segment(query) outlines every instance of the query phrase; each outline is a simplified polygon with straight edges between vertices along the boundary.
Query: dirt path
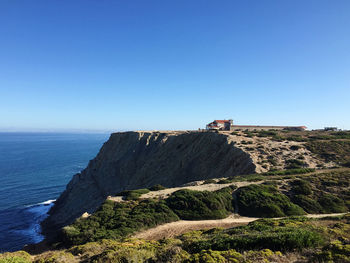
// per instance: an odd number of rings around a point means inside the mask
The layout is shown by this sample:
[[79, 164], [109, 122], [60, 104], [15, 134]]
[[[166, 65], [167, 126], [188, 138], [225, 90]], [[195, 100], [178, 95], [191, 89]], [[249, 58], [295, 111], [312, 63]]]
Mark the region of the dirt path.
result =
[[[189, 231], [196, 230], [209, 229], [217, 227], [228, 228], [234, 227], [242, 225], [246, 225], [251, 222], [258, 220], [259, 218], [248, 217], [244, 217], [237, 215], [232, 215], [224, 219], [216, 220], [204, 220], [192, 221], [182, 220], [170, 223], [164, 224], [138, 233], [133, 237], [137, 238], [141, 238], [151, 240], [158, 240], [164, 238], [170, 238], [184, 233]], [[337, 213], [333, 214], [309, 214], [305, 217], [314, 218], [319, 218], [331, 216], [337, 216], [347, 214], [345, 213]], [[281, 219], [279, 218], [273, 218], [276, 219]]]
[[139, 198], [156, 198], [154, 197], [161, 198], [166, 198], [173, 193], [179, 190], [183, 189], [187, 189], [201, 191], [214, 191], [227, 187], [231, 185], [235, 185], [238, 187], [237, 188], [248, 185], [253, 184], [260, 184], [265, 181], [258, 181], [254, 182], [237, 182], [225, 184], [206, 184], [190, 186], [177, 187], [173, 188], [166, 189], [158, 191], [152, 191], [146, 194], [144, 194]]
[[[248, 182], [245, 181], [241, 182], [236, 182], [225, 184], [205, 184], [189, 186], [185, 186], [170, 188], [162, 190], [156, 191], [152, 191], [148, 193], [141, 195], [140, 198], [141, 199], [157, 198], [164, 199], [168, 197], [173, 193], [179, 190], [186, 189], [201, 191], [214, 191], [227, 187], [231, 185], [235, 185], [237, 188], [253, 184], [260, 184], [264, 182], [264, 180], [260, 180], [262, 181]], [[109, 196], [108, 199], [117, 202], [121, 202], [123, 201], [123, 197], [121, 196]], [[198, 181], [198, 184], [205, 182], [203, 181]]]

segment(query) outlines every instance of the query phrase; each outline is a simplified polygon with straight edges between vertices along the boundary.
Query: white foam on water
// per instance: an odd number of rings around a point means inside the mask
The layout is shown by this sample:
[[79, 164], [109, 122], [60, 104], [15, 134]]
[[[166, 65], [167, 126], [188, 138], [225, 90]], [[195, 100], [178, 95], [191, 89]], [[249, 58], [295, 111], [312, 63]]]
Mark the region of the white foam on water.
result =
[[55, 200], [49, 200], [33, 205], [27, 206], [27, 207], [26, 211], [32, 214], [33, 214], [33, 221], [28, 228], [15, 230], [13, 231], [15, 232], [25, 236], [29, 236], [31, 238], [32, 242], [33, 243], [37, 243], [43, 240], [45, 238], [44, 237], [41, 233], [41, 228], [40, 223], [48, 216], [48, 212], [53, 205]]
[[53, 200], [48, 200], [41, 203], [39, 203], [39, 205], [43, 204], [44, 205], [48, 205], [53, 203], [57, 200], [55, 199], [51, 199]]
[[52, 199], [42, 202], [34, 204], [24, 206], [27, 207], [34, 207], [42, 205], [49, 205], [55, 202], [57, 200], [55, 199]]

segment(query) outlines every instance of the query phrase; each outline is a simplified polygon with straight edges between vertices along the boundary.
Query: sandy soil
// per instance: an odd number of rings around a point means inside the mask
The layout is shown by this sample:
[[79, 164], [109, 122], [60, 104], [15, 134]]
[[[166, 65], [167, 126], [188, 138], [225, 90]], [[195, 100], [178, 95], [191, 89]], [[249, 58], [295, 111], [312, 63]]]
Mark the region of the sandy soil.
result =
[[[244, 217], [237, 215], [232, 215], [224, 219], [216, 220], [204, 220], [192, 221], [182, 220], [170, 223], [164, 224], [138, 233], [133, 237], [137, 238], [141, 238], [151, 240], [158, 240], [164, 238], [170, 238], [184, 233], [190, 231], [194, 230], [198, 230], [209, 229], [218, 227], [225, 228], [229, 228], [247, 224], [261, 218]], [[319, 218], [331, 216], [337, 216], [347, 214], [345, 213], [337, 213], [333, 214], [310, 214], [306, 217], [313, 218]], [[280, 219], [279, 217], [274, 219]]]
[[[315, 168], [319, 165], [322, 165], [326, 168], [335, 166], [335, 163], [331, 162], [327, 163], [320, 159], [306, 148], [304, 142], [288, 141], [275, 141], [267, 137], [248, 137], [242, 132], [238, 132], [237, 135], [232, 135], [232, 132], [224, 131], [220, 132], [228, 136], [228, 142], [234, 143], [234, 146], [239, 148], [249, 153], [256, 167], [256, 172], [259, 173], [268, 171], [272, 168], [277, 169], [284, 169], [286, 166], [286, 160], [293, 159], [303, 158], [302, 160], [307, 164], [309, 168]], [[269, 159], [273, 159], [276, 163], [276, 165], [272, 165], [269, 161]], [[299, 148], [295, 150], [290, 149], [291, 146], [298, 146]]]
[[166, 198], [173, 193], [179, 190], [183, 189], [187, 189], [201, 191], [214, 191], [227, 187], [231, 185], [235, 185], [238, 187], [237, 188], [248, 185], [253, 184], [260, 184], [265, 181], [258, 181], [254, 182], [237, 182], [225, 184], [206, 184], [191, 186], [187, 186], [171, 188], [158, 191], [152, 191], [146, 194], [144, 194], [139, 198], [162, 198], [160, 199]]
[[[164, 199], [168, 197], [173, 193], [179, 190], [186, 189], [201, 191], [214, 191], [227, 187], [231, 185], [236, 185], [237, 188], [253, 184], [260, 184], [264, 182], [263, 179], [262, 181], [248, 182], [236, 182], [225, 184], [201, 184], [205, 181], [199, 181], [195, 182], [199, 185], [187, 186], [175, 187], [157, 191], [152, 191], [148, 193], [141, 195], [140, 198], [142, 199], [157, 198]], [[116, 202], [120, 202], [124, 201], [122, 196], [110, 196], [106, 199], [111, 200]]]

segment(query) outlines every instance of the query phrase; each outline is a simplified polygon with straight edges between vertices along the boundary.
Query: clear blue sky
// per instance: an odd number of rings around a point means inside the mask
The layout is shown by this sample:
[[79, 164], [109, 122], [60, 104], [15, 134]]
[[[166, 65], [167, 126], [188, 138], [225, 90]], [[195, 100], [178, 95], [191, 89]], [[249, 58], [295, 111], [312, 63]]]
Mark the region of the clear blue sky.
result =
[[66, 129], [117, 130], [156, 129], [196, 129], [215, 119], [233, 118], [237, 124], [303, 125], [313, 128], [332, 126], [350, 129], [350, 0], [344, 0], [259, 0], [225, 1], [191, 0], [157, 1], [59, 0], [43, 1], [0, 0], [0, 129], [25, 130], [43, 129], [56, 130]]

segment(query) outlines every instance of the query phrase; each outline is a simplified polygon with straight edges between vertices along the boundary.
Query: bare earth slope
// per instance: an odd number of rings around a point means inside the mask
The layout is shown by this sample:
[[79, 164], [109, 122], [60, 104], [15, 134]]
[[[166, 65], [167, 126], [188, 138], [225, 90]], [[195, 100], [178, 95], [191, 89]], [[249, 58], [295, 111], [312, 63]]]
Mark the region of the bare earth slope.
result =
[[86, 169], [72, 178], [66, 189], [57, 200], [47, 220], [43, 221], [43, 230], [47, 235], [50, 231], [71, 223], [85, 212], [92, 213], [109, 196], [126, 189], [136, 189], [151, 186], [155, 184], [161, 184], [168, 187], [178, 186], [193, 181], [211, 178], [225, 177], [256, 172], [256, 167], [248, 153], [241, 149], [234, 146], [234, 142], [225, 134], [208, 132], [123, 132], [112, 134], [108, 141], [102, 147], [96, 158], [91, 161]]

